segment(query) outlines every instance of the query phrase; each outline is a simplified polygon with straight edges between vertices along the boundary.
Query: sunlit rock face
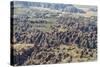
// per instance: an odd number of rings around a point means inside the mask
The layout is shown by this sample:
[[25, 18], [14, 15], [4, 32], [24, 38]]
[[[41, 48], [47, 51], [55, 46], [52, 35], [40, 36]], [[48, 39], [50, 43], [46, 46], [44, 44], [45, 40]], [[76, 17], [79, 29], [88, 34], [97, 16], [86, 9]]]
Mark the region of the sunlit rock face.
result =
[[11, 31], [12, 34], [11, 43], [12, 41], [11, 45], [12, 55], [10, 56], [14, 57], [13, 60], [13, 65], [27, 65], [36, 64], [34, 65], [42, 64], [46, 64], [65, 63], [76, 62], [93, 61], [97, 59], [97, 7], [95, 6], [77, 5], [65, 4], [49, 3], [31, 2], [19, 1], [15, 1], [13, 2], [14, 6], [11, 6], [13, 11], [13, 16], [10, 17], [13, 19], [12, 25], [11, 25], [13, 29]]

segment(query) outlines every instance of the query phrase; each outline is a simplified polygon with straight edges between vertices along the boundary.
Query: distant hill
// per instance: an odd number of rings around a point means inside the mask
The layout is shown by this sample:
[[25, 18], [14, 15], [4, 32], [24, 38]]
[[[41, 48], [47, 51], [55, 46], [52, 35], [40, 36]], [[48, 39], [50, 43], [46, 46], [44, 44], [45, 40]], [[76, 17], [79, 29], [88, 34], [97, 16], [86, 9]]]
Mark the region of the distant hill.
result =
[[47, 8], [55, 10], [58, 10], [66, 12], [77, 13], [85, 13], [85, 11], [74, 6], [75, 5], [68, 4], [64, 4], [50, 3], [44, 3], [36, 2], [32, 2], [18, 1], [14, 1], [14, 7], [29, 7], [27, 8], [32, 7], [36, 7]]
[[95, 12], [97, 12], [97, 8], [93, 7], [94, 8], [90, 8], [89, 10]]

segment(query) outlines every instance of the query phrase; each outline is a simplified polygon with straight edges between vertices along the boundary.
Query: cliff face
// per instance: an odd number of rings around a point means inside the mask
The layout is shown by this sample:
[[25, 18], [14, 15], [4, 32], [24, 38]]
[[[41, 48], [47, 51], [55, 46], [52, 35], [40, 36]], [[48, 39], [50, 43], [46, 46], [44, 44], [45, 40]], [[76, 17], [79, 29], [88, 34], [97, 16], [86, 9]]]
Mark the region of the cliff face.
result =
[[68, 46], [64, 45], [62, 45], [55, 47], [50, 48], [42, 47], [36, 47], [32, 46], [29, 44], [25, 45], [27, 44], [17, 44], [15, 45], [14, 46], [14, 65], [30, 65], [34, 64], [34, 65], [49, 64], [53, 64], [66, 63], [77, 62], [92, 61], [97, 59], [97, 55], [96, 54], [97, 50], [95, 49], [88, 49], [78, 48], [77, 46], [73, 45]]
[[[22, 43], [33, 44], [37, 46], [38, 46], [42, 47], [40, 46], [54, 47], [62, 44], [66, 45], [71, 44], [77, 44], [78, 47], [93, 48], [97, 48], [97, 27], [95, 22], [97, 21], [96, 18], [97, 17], [91, 17], [88, 19], [84, 17], [81, 17], [77, 18], [72, 16], [70, 17], [59, 17], [57, 21], [57, 24], [50, 26], [51, 31], [48, 31], [50, 30], [43, 32], [45, 31], [40, 30], [42, 29], [42, 27], [40, 27], [41, 29], [36, 29], [35, 30], [34, 25], [39, 22], [40, 26], [41, 25], [45, 23], [45, 26], [50, 24], [49, 23], [48, 21], [42, 21], [36, 20], [32, 22], [29, 21], [25, 22], [23, 21], [15, 22], [14, 27], [15, 25], [14, 30], [15, 32], [14, 33], [15, 43], [14, 41], [15, 45], [17, 43]], [[82, 19], [84, 20], [79, 20]], [[92, 21], [89, 21], [90, 20]]]
[[[12, 42], [11, 45], [12, 57], [14, 57], [13, 59], [13, 63], [15, 66], [18, 65], [42, 64], [48, 64], [74, 62], [92, 61], [97, 59], [97, 15], [91, 14], [91, 11], [95, 13], [97, 13], [97, 12], [96, 8], [92, 7], [91, 10], [89, 7], [88, 9], [84, 11], [85, 8], [83, 9], [77, 7], [82, 7], [80, 6], [76, 7], [75, 5], [67, 4], [46, 3], [34, 2], [28, 2], [14, 1], [14, 7], [12, 6], [13, 11], [14, 9], [14, 14], [11, 18], [13, 19], [12, 26], [13, 24], [13, 31], [10, 33], [13, 33], [11, 41]], [[87, 16], [88, 14], [89, 12], [89, 16]]]

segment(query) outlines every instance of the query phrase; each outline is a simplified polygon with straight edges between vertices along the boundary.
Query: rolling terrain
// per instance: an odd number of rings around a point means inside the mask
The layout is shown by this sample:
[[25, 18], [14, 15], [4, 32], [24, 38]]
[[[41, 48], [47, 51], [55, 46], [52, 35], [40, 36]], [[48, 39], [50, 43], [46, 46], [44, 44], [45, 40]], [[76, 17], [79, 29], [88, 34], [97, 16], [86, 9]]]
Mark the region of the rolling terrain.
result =
[[97, 7], [95, 6], [79, 6], [68, 4], [64, 4], [48, 3], [32, 2], [14, 1], [14, 6], [11, 6], [14, 11], [14, 13], [13, 17], [11, 17], [13, 20], [13, 30], [12, 34], [11, 47], [13, 59], [13, 65], [28, 65], [32, 64], [36, 65], [43, 64], [50, 64], [63, 63], [80, 62], [89, 61], [93, 61], [97, 59]]

